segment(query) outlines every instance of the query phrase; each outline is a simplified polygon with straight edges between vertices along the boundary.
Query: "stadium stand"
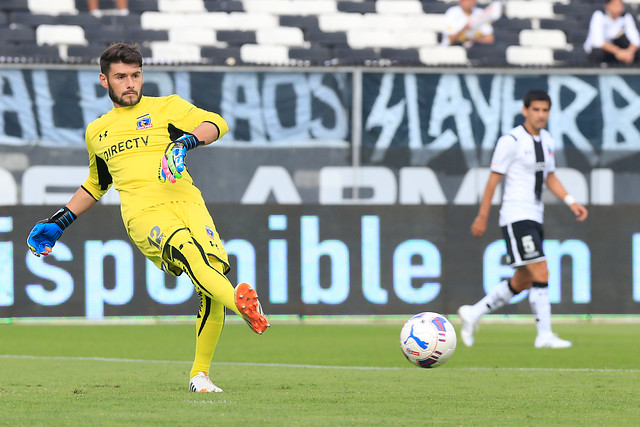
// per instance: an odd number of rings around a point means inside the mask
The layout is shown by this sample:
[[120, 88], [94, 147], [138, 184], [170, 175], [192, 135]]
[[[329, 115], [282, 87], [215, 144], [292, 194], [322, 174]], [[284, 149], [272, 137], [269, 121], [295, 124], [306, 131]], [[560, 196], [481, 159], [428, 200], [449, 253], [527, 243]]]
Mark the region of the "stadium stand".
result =
[[[475, 46], [471, 49], [439, 46], [444, 13], [456, 0], [129, 0], [129, 16], [117, 16], [113, 0], [100, 0], [104, 16], [97, 18], [88, 13], [87, 0], [1, 0], [0, 5], [0, 62], [92, 63], [108, 44], [119, 41], [136, 42], [142, 47], [147, 63], [161, 63], [312, 66], [318, 65], [473, 66], [481, 67], [504, 66], [547, 67], [587, 66], [586, 56], [582, 48], [591, 14], [602, 5], [602, 0], [510, 0], [504, 3], [504, 14], [494, 25], [496, 44], [487, 46]], [[627, 6], [637, 18], [640, 0], [627, 0]], [[481, 7], [489, 1], [478, 0]]]

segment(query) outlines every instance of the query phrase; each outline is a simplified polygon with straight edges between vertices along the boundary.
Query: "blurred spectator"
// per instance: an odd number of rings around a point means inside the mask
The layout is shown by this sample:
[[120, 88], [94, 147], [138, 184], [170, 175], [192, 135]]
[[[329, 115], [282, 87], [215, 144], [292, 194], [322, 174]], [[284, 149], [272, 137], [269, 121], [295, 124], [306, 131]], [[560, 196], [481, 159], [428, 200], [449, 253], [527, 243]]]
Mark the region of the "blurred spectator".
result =
[[622, 0], [604, 0], [604, 10], [598, 10], [593, 13], [590, 23], [587, 38], [584, 44], [585, 51], [589, 56], [589, 60], [592, 65], [611, 64], [619, 63], [630, 64], [638, 61], [639, 57], [638, 49], [640, 45], [640, 36], [633, 17], [629, 12], [625, 13], [625, 6]]
[[[99, 8], [99, 0], [87, 0], [89, 11], [92, 15], [98, 18], [102, 17], [102, 12]], [[115, 0], [116, 5], [117, 9], [117, 13], [122, 16], [125, 16], [129, 14], [128, 5], [128, 0]]]
[[454, 45], [462, 45], [467, 48], [475, 44], [493, 44], [495, 41], [491, 23], [500, 17], [502, 9], [500, 2], [494, 2], [484, 9], [480, 8], [476, 6], [476, 0], [459, 0], [458, 5], [450, 8], [445, 12], [444, 19], [444, 30], [441, 44], [445, 46]]

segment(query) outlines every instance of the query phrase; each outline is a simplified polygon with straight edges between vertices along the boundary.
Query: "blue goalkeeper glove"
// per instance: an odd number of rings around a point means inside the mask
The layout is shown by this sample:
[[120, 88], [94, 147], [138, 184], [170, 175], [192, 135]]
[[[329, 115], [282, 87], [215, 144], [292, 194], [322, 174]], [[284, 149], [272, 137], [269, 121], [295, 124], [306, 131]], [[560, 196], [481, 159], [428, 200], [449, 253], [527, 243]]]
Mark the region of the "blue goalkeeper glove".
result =
[[194, 135], [189, 133], [184, 135], [168, 144], [162, 157], [158, 175], [158, 177], [161, 182], [165, 182], [168, 180], [172, 183], [181, 178], [181, 173], [185, 170], [184, 160], [187, 151], [203, 144], [203, 142], [198, 140]]
[[42, 255], [46, 256], [50, 253], [56, 242], [60, 237], [65, 229], [78, 217], [66, 207], [57, 211], [54, 215], [47, 219], [39, 221], [32, 229], [27, 239], [27, 245], [34, 255], [38, 256]]

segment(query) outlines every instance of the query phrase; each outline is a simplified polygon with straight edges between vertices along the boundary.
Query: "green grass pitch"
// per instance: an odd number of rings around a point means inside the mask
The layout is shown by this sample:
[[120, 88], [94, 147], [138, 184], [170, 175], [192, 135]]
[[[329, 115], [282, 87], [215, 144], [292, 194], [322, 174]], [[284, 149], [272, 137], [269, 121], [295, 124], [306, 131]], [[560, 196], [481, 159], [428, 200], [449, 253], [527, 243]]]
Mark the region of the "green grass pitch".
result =
[[226, 325], [212, 365], [211, 378], [226, 391], [216, 394], [188, 393], [187, 384], [193, 351], [195, 326], [184, 324], [128, 325], [85, 325], [17, 324], [0, 326], [0, 425], [64, 425], [111, 426], [115, 425], [156, 426], [198, 425], [325, 426], [349, 425], [538, 426], [542, 425], [565, 426], [587, 425], [640, 426], [640, 323], [582, 322], [555, 323], [555, 331], [575, 344], [568, 350], [533, 349], [535, 329], [532, 322], [482, 323], [473, 349], [460, 344], [448, 364], [431, 370], [410, 366], [399, 350], [400, 323], [329, 324], [272, 322], [272, 327], [262, 336], [255, 335], [243, 324], [232, 322]]

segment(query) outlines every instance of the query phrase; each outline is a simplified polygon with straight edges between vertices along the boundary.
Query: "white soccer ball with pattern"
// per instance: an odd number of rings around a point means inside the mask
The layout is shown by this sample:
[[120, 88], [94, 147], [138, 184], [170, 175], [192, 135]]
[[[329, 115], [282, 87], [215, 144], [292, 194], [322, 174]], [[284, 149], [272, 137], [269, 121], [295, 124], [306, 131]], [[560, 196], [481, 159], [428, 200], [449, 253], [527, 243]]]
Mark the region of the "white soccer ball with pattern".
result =
[[406, 322], [403, 327], [400, 334], [400, 345], [403, 353], [410, 362], [420, 367], [427, 368], [432, 368], [440, 366], [447, 362], [451, 357], [455, 350], [457, 342], [457, 337], [453, 326], [443, 315], [431, 312], [424, 312], [415, 315]]

